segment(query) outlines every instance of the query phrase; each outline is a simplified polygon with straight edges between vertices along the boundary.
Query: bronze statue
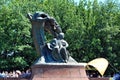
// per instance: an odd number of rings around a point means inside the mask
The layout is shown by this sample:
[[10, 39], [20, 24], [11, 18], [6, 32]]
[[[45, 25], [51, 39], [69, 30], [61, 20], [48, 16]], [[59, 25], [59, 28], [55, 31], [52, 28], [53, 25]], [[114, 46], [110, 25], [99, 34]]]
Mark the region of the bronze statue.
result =
[[65, 49], [68, 47], [68, 43], [64, 40], [64, 33], [59, 33], [57, 37], [58, 38], [53, 38], [53, 40], [49, 43], [47, 43], [48, 48], [52, 51], [53, 58], [56, 60], [60, 60], [58, 61], [62, 60], [63, 62], [67, 62], [69, 57], [68, 53], [69, 55], [69, 52]]
[[[40, 58], [39, 59], [40, 63], [44, 63], [45, 61], [45, 63], [60, 62], [68, 62], [69, 60], [69, 53], [66, 48], [67, 46], [68, 48], [68, 44], [64, 39], [64, 33], [62, 31], [61, 27], [60, 27], [55, 19], [51, 17], [47, 14], [43, 12], [37, 12], [33, 14], [33, 15], [29, 13], [28, 12], [28, 17], [32, 25], [32, 33], [35, 46], [38, 54], [40, 54]], [[46, 31], [52, 34], [53, 36], [53, 41], [52, 39], [50, 43], [46, 43], [45, 36], [44, 32]], [[72, 59], [71, 57], [71, 61], [75, 61]]]

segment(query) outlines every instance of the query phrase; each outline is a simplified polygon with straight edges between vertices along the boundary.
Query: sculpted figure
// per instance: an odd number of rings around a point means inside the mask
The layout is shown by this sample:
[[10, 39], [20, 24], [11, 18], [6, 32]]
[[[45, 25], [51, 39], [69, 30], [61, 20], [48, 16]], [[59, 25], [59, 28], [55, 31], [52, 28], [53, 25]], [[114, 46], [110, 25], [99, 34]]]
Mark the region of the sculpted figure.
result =
[[[66, 51], [66, 47], [68, 47], [68, 43], [64, 40], [64, 34], [61, 29], [61, 28], [58, 24], [55, 19], [51, 17], [47, 14], [43, 12], [37, 12], [33, 14], [33, 15], [29, 13], [28, 12], [28, 17], [32, 25], [32, 35], [35, 46], [36, 49], [38, 54], [40, 54], [40, 58], [37, 61], [37, 62], [42, 63], [60, 62], [68, 62], [69, 58], [69, 55], [67, 49]], [[46, 43], [45, 35], [45, 31], [46, 31], [53, 35], [53, 41], [52, 39], [50, 43]], [[72, 61], [74, 61], [73, 58]]]
[[47, 43], [48, 48], [52, 51], [53, 58], [57, 61], [58, 60], [62, 62], [67, 62], [67, 61], [69, 57], [68, 51], [65, 49], [68, 47], [68, 43], [64, 40], [64, 33], [59, 33], [56, 39], [55, 37], [50, 43]]

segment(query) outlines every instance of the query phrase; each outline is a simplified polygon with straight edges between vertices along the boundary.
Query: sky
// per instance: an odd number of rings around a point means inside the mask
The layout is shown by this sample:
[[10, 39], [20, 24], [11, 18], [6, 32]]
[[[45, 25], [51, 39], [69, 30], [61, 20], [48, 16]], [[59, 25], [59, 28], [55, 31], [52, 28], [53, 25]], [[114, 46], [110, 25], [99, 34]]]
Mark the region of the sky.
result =
[[[106, 0], [97, 0], [100, 2], [104, 2]], [[75, 2], [79, 2], [79, 0], [74, 0]], [[92, 1], [93, 0], [91, 0], [91, 1]]]

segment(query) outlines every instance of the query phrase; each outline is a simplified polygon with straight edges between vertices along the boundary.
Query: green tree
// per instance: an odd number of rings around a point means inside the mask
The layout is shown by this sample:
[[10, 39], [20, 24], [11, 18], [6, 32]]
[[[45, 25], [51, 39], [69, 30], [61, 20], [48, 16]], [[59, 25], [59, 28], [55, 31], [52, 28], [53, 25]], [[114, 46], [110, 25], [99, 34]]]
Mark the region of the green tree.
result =
[[[42, 11], [49, 14], [49, 15], [54, 17], [57, 20], [65, 34], [65, 39], [69, 44], [69, 45], [68, 49], [72, 57], [79, 62], [90, 62], [88, 61], [95, 59], [93, 58], [103, 57], [107, 59], [111, 63], [118, 69], [120, 69], [119, 65], [120, 61], [118, 56], [120, 56], [120, 50], [119, 52], [120, 44], [120, 16], [120, 6], [116, 3], [119, 3], [116, 1], [108, 0], [104, 3], [100, 3], [99, 4], [97, 0], [92, 1], [88, 0], [80, 0], [79, 4], [75, 4], [73, 0], [21, 0], [11, 0], [7, 1], [5, 0], [1, 0], [0, 3], [0, 51], [2, 56], [0, 56], [0, 61], [1, 69], [5, 69], [9, 67], [5, 64], [11, 63], [11, 64], [15, 62], [16, 66], [10, 65], [9, 66], [12, 69], [17, 67], [21, 65], [26, 65], [23, 68], [30, 66], [35, 60], [37, 56], [34, 46], [31, 33], [31, 25], [26, 15], [29, 12], [33, 14], [36, 11]], [[16, 53], [13, 55], [15, 56], [7, 57], [7, 55], [12, 52]], [[48, 34], [46, 39], [50, 40], [50, 36]], [[20, 65], [16, 64], [20, 62]]]

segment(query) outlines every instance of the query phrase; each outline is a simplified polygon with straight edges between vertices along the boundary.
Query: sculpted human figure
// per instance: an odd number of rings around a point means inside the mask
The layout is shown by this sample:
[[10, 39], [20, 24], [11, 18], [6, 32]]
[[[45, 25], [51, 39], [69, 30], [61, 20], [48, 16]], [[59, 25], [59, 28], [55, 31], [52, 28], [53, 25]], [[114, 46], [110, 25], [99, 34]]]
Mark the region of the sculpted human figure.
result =
[[59, 33], [57, 37], [58, 38], [53, 38], [53, 40], [49, 43], [47, 43], [48, 48], [51, 50], [52, 50], [52, 54], [54, 59], [57, 60], [61, 61], [62, 62], [67, 62], [67, 61], [69, 57], [69, 55], [67, 54], [69, 54], [67, 50], [65, 49], [68, 47], [68, 43], [64, 40], [64, 33]]
[[[28, 17], [32, 25], [32, 35], [35, 46], [36, 49], [38, 54], [40, 54], [40, 58], [37, 61], [37, 62], [42, 63], [60, 62], [68, 62], [68, 58], [70, 61], [74, 61], [75, 60], [70, 57], [70, 60], [69, 58], [69, 54], [67, 50], [65, 49], [68, 47], [68, 43], [64, 40], [64, 33], [63, 33], [61, 28], [55, 19], [51, 17], [47, 14], [43, 12], [37, 12], [33, 14], [33, 15], [29, 13], [28, 12]], [[46, 43], [45, 35], [45, 31], [46, 31], [53, 35], [53, 41], [52, 39], [50, 43]]]

